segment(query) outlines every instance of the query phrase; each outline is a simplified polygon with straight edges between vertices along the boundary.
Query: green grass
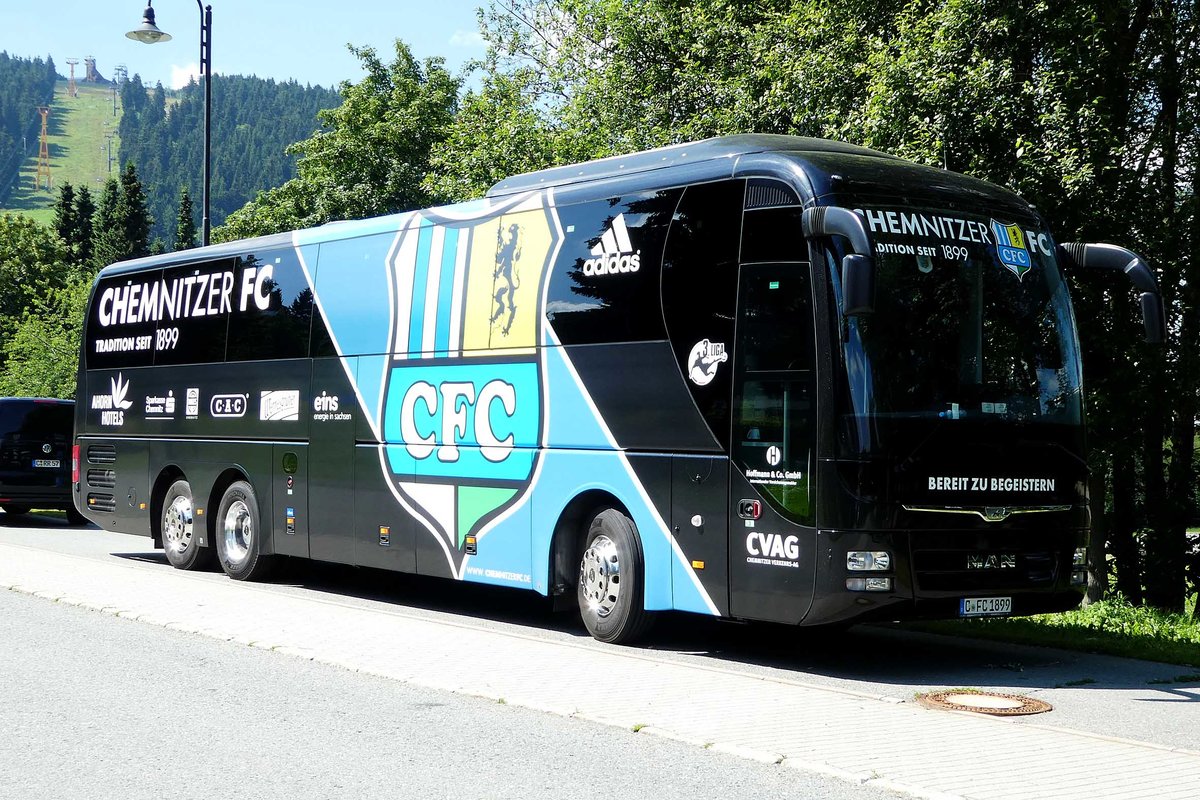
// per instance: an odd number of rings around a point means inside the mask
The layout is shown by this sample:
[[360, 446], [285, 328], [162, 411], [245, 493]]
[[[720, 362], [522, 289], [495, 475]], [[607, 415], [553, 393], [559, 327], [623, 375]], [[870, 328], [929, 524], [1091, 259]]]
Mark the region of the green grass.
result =
[[1200, 621], [1192, 616], [1197, 597], [1188, 599], [1184, 614], [1169, 614], [1149, 608], [1132, 606], [1122, 598], [1110, 599], [1069, 612], [1020, 618], [982, 619], [921, 623], [918, 627], [932, 632], [1027, 644], [1039, 645], [1200, 667]]
[[70, 182], [75, 187], [88, 186], [94, 202], [98, 202], [104, 181], [109, 177], [108, 142], [107, 134], [112, 133], [113, 175], [119, 175], [119, 166], [115, 157], [121, 142], [115, 135], [121, 117], [113, 115], [113, 94], [111, 85], [78, 83], [78, 97], [72, 98], [67, 96], [67, 81], [61, 80], [57, 83], [48, 121], [48, 148], [50, 159], [51, 191], [35, 188], [40, 140], [36, 136], [28, 139], [27, 156], [22, 164], [17, 185], [10, 194], [3, 211], [13, 211], [32, 218], [45, 225], [53, 222], [53, 206], [58, 196], [58, 187]]

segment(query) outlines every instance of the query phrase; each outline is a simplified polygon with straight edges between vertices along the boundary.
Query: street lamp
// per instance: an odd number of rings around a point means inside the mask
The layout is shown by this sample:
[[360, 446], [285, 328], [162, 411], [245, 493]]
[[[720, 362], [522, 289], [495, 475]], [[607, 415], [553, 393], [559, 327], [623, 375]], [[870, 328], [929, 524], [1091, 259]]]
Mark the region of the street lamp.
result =
[[[212, 84], [211, 59], [212, 7], [202, 5], [200, 0], [196, 0], [198, 8], [201, 12], [200, 47], [200, 68], [205, 87], [204, 120], [202, 220], [202, 243], [207, 246], [210, 242], [210, 217], [211, 129], [211, 100]], [[127, 38], [148, 44], [172, 40], [172, 35], [161, 30], [156, 26], [152, 0], [147, 0], [148, 4], [143, 14], [142, 23], [138, 28], [127, 33]]]

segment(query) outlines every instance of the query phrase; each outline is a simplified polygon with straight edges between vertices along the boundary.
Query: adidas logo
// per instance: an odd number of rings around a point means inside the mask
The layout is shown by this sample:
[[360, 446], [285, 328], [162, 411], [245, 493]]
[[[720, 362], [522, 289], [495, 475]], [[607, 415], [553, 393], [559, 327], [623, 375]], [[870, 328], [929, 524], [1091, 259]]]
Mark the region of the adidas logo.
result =
[[599, 243], [590, 251], [593, 257], [584, 261], [582, 273], [586, 276], [600, 276], [621, 273], [637, 272], [640, 268], [640, 250], [635, 252], [630, 241], [623, 213], [614, 219], [609, 229], [604, 232]]

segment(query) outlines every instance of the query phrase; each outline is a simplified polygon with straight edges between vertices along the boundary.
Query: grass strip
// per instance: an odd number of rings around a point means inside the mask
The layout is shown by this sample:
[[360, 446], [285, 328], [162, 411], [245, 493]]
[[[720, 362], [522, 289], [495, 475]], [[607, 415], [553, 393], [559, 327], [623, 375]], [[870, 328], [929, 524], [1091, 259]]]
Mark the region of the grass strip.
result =
[[987, 618], [916, 623], [907, 626], [937, 633], [1052, 647], [1191, 666], [1200, 666], [1200, 622], [1191, 615], [1197, 599], [1194, 595], [1186, 604], [1185, 613], [1167, 613], [1151, 608], [1132, 605], [1122, 597], [1115, 597], [1070, 612], [1014, 618]]

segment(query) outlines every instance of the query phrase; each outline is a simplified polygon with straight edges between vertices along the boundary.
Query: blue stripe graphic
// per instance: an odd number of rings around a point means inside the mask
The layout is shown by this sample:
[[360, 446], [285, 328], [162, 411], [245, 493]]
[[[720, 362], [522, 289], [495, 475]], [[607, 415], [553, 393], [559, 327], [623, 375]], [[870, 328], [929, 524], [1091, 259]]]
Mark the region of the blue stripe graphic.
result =
[[429, 264], [433, 233], [433, 225], [424, 219], [420, 226], [413, 281], [412, 304], [409, 338], [409, 353], [416, 354], [421, 353], [424, 326], [425, 304], [425, 297], [429, 272]]
[[441, 274], [439, 285], [435, 341], [436, 355], [441, 357], [448, 356], [450, 348], [450, 324], [455, 266], [460, 228], [446, 228], [442, 253]]

